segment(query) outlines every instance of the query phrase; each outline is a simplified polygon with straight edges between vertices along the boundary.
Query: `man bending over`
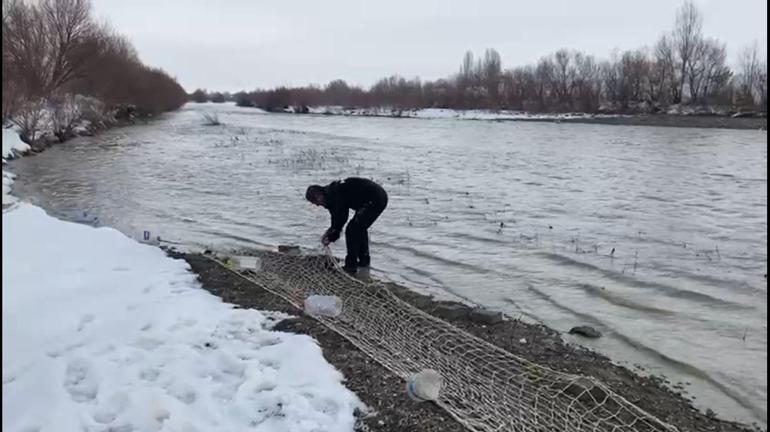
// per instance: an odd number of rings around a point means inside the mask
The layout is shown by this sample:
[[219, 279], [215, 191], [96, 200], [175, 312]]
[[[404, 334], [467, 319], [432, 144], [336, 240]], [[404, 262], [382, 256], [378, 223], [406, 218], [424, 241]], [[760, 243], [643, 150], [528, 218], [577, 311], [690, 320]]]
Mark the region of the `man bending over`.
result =
[[322, 237], [322, 242], [325, 246], [337, 240], [349, 216], [349, 209], [355, 210], [355, 214], [348, 224], [345, 233], [347, 249], [344, 270], [351, 274], [356, 274], [358, 267], [368, 267], [370, 263], [368, 229], [385, 209], [388, 201], [387, 193], [380, 185], [368, 179], [351, 177], [344, 180], [331, 182], [328, 186], [312, 185], [307, 188], [306, 199], [316, 205], [325, 207], [331, 213], [331, 226]]

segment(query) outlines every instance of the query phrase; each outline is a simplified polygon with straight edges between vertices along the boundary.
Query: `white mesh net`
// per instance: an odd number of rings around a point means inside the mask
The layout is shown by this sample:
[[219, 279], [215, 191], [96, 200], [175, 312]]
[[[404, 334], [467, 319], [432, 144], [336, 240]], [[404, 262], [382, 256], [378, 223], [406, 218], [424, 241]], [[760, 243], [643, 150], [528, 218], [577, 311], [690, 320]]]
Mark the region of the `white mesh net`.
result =
[[298, 255], [267, 252], [259, 252], [257, 270], [239, 270], [241, 275], [301, 308], [309, 295], [333, 295], [342, 299], [342, 313], [336, 317], [316, 317], [324, 324], [334, 330], [393, 373], [404, 379], [424, 369], [436, 369], [444, 378], [444, 386], [436, 403], [469, 429], [475, 431], [670, 431], [677, 430], [640, 409], [592, 378], [558, 372], [538, 365], [508, 352], [426, 313], [399, 299], [381, 281], [363, 282], [344, 273], [331, 255]]

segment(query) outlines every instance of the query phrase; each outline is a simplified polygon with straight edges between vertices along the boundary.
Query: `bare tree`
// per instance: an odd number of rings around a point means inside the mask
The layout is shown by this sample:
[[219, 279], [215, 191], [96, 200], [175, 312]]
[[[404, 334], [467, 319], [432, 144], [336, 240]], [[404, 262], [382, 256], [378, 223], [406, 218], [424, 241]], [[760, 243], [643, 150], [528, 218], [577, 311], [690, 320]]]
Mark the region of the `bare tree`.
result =
[[535, 82], [535, 96], [540, 110], [546, 110], [549, 104], [549, 100], [551, 95], [550, 87], [553, 80], [554, 70], [555, 68], [553, 62], [550, 57], [544, 57], [539, 60], [534, 74]]
[[688, 75], [688, 68], [691, 69], [701, 45], [702, 37], [702, 16], [692, 0], [688, 0], [677, 10], [675, 27], [673, 35], [673, 42], [677, 58], [680, 73], [677, 94], [678, 98], [673, 101], [675, 104], [681, 102], [681, 98], [684, 93], [684, 88]]
[[349, 103], [350, 93], [351, 95], [351, 90], [347, 83], [344, 80], [338, 79], [332, 81], [328, 83], [325, 89], [325, 93], [329, 95], [331, 100], [331, 105], [345, 105]]
[[489, 98], [493, 103], [498, 101], [499, 88], [501, 76], [502, 66], [500, 55], [495, 49], [487, 49], [484, 54], [483, 63], [481, 70], [481, 79], [487, 90], [487, 94]]
[[757, 72], [757, 76], [755, 82], [755, 88], [758, 95], [759, 106], [763, 111], [767, 112], [768, 102], [768, 88], [767, 65], [767, 59], [765, 58], [760, 64]]
[[3, 80], [12, 80], [20, 98], [29, 100], [40, 97], [44, 94], [46, 58], [49, 54], [45, 35], [47, 31], [41, 18], [38, 8], [26, 4], [21, 1], [9, 1], [3, 3], [3, 27], [2, 31], [3, 47]]
[[639, 102], [645, 100], [645, 94], [644, 92], [649, 73], [649, 64], [646, 53], [641, 49], [628, 51], [622, 53], [621, 62], [619, 73], [623, 73], [622, 82], [626, 87], [623, 91], [631, 101]]
[[692, 95], [696, 100], [699, 96], [705, 101], [719, 97], [725, 90], [729, 83], [732, 73], [726, 63], [727, 57], [726, 45], [714, 39], [707, 39], [703, 41], [703, 51], [699, 60], [700, 64], [699, 68], [701, 75], [700, 79], [696, 84], [698, 92]]
[[459, 75], [459, 85], [464, 88], [469, 86], [473, 84], [475, 80], [475, 66], [473, 54], [471, 51], [467, 51], [464, 55], [461, 65]]
[[25, 99], [47, 96], [71, 81], [77, 78], [89, 56], [88, 45], [96, 27], [90, 17], [90, 3], [86, 0], [43, 0], [38, 3], [25, 3], [21, 1], [8, 1], [3, 4], [3, 75], [9, 73]]
[[680, 69], [677, 68], [677, 63], [675, 51], [672, 38], [664, 34], [655, 45], [655, 59], [656, 67], [654, 80], [658, 87], [659, 96], [657, 100], [664, 102], [670, 101], [676, 103], [681, 102], [680, 81]]
[[538, 95], [538, 88], [535, 70], [532, 66], [525, 66], [513, 69], [510, 73], [510, 82], [509, 95], [511, 103], [518, 109], [529, 109], [535, 102], [539, 108], [542, 108]]
[[111, 107], [132, 110], [138, 109], [148, 114], [179, 107], [187, 99], [184, 91], [175, 80], [163, 71], [146, 67], [139, 60], [134, 49], [127, 40], [111, 31], [108, 26], [97, 26], [91, 16], [90, 0], [3, 0], [2, 40], [3, 44], [3, 117], [11, 116], [22, 128], [27, 139], [32, 140], [38, 137], [38, 126], [46, 107], [50, 112], [55, 132], [61, 139], [69, 135], [84, 99], [72, 95], [84, 94], [99, 98]]
[[203, 103], [207, 102], [209, 98], [208, 95], [205, 90], [201, 89], [197, 89], [190, 95], [190, 99], [194, 102], [199, 103]]
[[89, 0], [42, 0], [39, 6], [44, 19], [47, 33], [50, 56], [48, 60], [50, 63], [46, 69], [48, 73], [45, 90], [46, 93], [51, 93], [77, 77], [87, 59], [89, 54], [86, 43], [94, 33], [96, 27], [90, 16], [91, 6]]
[[750, 101], [755, 105], [764, 105], [766, 108], [767, 94], [767, 68], [766, 61], [761, 61], [759, 57], [759, 51], [758, 42], [754, 41], [753, 43], [743, 48], [739, 54], [738, 65], [738, 76], [737, 76], [739, 96], [745, 101]]
[[81, 106], [74, 95], [70, 94], [57, 94], [48, 99], [52, 124], [53, 128], [53, 133], [61, 143], [72, 136], [74, 127], [78, 121], [82, 119], [82, 113]]
[[224, 94], [220, 92], [215, 92], [210, 95], [211, 97], [211, 102], [216, 103], [222, 103], [226, 101]]
[[24, 101], [14, 114], [14, 121], [20, 129], [20, 138], [25, 142], [31, 144], [35, 144], [39, 136], [41, 124], [45, 115], [45, 101], [42, 99]]
[[702, 39], [697, 42], [694, 50], [693, 50], [691, 59], [688, 63], [686, 69], [686, 75], [689, 92], [689, 100], [692, 102], [697, 102], [700, 96], [700, 92], [705, 71], [706, 57], [707, 48], [705, 40]]
[[575, 96], [579, 109], [585, 112], [594, 112], [599, 108], [600, 90], [599, 76], [600, 72], [599, 67], [592, 56], [579, 53], [575, 53], [574, 60], [576, 67], [576, 71], [574, 79], [574, 90]]
[[597, 111], [605, 101], [610, 109], [623, 110], [639, 108], [647, 102], [656, 110], [667, 104], [688, 100], [695, 103], [724, 103], [732, 101], [736, 83], [740, 83], [743, 93], [751, 95], [752, 104], [766, 104], [766, 66], [760, 65], [757, 54], [743, 57], [746, 71], [736, 80], [732, 80], [732, 71], [727, 67], [725, 45], [714, 39], [704, 38], [702, 34], [702, 17], [692, 0], [687, 0], [677, 9], [674, 30], [662, 35], [652, 48], [642, 48], [613, 53], [608, 61], [600, 62], [592, 57], [572, 50], [562, 49], [539, 60], [537, 64], [503, 70], [499, 54], [493, 49], [487, 49], [481, 58], [476, 58], [471, 51], [465, 52], [458, 72], [445, 80], [422, 82], [395, 76], [383, 78], [367, 90], [344, 86], [334, 89], [330, 86], [321, 93], [307, 87], [261, 91], [239, 95], [239, 103], [250, 104], [281, 93], [291, 100], [313, 100], [339, 104], [341, 100], [355, 104], [388, 105], [398, 107], [513, 108], [537, 111], [557, 111], [577, 109], [587, 112]]
[[628, 92], [628, 86], [626, 81], [626, 75], [623, 69], [623, 64], [622, 57], [619, 59], [617, 51], [612, 54], [611, 59], [602, 63], [601, 68], [601, 73], [605, 98], [610, 103], [623, 110], [628, 108], [629, 97]]
[[575, 71], [574, 66], [571, 61], [572, 57], [570, 53], [567, 49], [561, 49], [553, 55], [553, 63], [554, 67], [551, 76], [551, 86], [553, 95], [561, 106], [571, 109], [572, 105], [571, 90], [574, 78]]

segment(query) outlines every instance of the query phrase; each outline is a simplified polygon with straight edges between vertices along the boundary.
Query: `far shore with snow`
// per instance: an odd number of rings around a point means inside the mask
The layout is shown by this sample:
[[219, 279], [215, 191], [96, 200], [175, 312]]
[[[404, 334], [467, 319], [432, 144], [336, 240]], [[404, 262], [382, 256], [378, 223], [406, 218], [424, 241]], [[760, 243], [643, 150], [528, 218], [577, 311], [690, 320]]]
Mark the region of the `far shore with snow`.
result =
[[247, 107], [261, 113], [363, 117], [375, 117], [417, 119], [447, 119], [489, 121], [517, 121], [596, 124], [638, 126], [713, 128], [757, 130], [767, 130], [767, 120], [766, 113], [729, 113], [725, 110], [701, 109], [690, 107], [672, 107], [666, 112], [650, 114], [584, 113], [579, 112], [565, 113], [540, 113], [506, 110], [465, 110], [436, 108], [406, 109], [387, 107], [376, 107], [362, 108], [337, 106], [295, 107], [290, 106], [267, 111], [257, 107]]

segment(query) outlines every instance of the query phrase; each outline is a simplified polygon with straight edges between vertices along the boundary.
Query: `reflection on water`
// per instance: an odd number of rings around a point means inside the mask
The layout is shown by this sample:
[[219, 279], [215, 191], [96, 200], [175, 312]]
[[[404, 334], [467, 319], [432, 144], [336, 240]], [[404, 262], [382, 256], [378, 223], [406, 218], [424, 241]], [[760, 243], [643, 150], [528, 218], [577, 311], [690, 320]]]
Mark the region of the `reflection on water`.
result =
[[[639, 363], [676, 381], [686, 381], [700, 405], [712, 407], [725, 417], [766, 423], [767, 377], [767, 169], [766, 134], [762, 132], [532, 123], [267, 115], [226, 105], [192, 105], [153, 124], [110, 131], [98, 137], [77, 140], [15, 163], [17, 192], [56, 212], [84, 211], [130, 234], [148, 230], [175, 241], [217, 246], [241, 246], [291, 243], [314, 247], [328, 223], [328, 213], [303, 201], [305, 186], [351, 175], [369, 176], [385, 186], [391, 198], [388, 209], [372, 228], [373, 265], [379, 273], [437, 295], [456, 297], [534, 319], [562, 331], [581, 324], [597, 326], [606, 336], [596, 341], [575, 340], [604, 352], [619, 362]], [[200, 110], [217, 110], [225, 126], [202, 126]], [[342, 255], [344, 243], [334, 247]]]

